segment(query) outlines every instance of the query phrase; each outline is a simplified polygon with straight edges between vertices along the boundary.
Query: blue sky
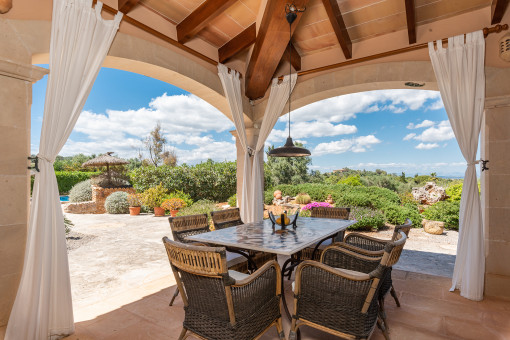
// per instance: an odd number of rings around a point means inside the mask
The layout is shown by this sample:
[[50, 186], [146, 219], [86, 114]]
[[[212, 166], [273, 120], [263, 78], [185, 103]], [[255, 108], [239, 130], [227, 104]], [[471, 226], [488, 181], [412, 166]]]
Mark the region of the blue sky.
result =
[[[327, 99], [296, 110], [291, 113], [291, 133], [293, 138], [304, 143], [312, 151], [312, 168], [325, 172], [345, 167], [372, 170], [379, 168], [396, 174], [404, 171], [407, 175], [437, 173], [444, 176], [463, 176], [465, 163], [455, 140], [438, 92], [417, 90], [385, 90], [359, 93]], [[77, 124], [61, 153], [65, 156], [78, 153], [97, 154], [112, 151], [125, 158], [136, 157], [141, 145], [140, 140], [150, 132], [159, 120], [169, 143], [169, 148], [175, 150], [179, 163], [194, 164], [211, 158], [218, 161], [235, 159], [236, 153], [233, 138], [229, 131], [234, 129], [233, 124], [221, 113], [203, 100], [167, 83], [137, 74], [113, 69], [103, 68], [100, 72]], [[33, 85], [31, 152], [37, 154], [41, 128], [47, 77]], [[266, 144], [282, 145], [287, 135], [287, 114], [278, 121]]]

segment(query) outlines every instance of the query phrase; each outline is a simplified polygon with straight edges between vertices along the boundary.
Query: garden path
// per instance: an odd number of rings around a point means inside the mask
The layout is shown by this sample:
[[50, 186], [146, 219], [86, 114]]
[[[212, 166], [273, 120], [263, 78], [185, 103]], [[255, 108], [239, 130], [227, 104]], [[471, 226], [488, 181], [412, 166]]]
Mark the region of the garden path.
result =
[[[97, 309], [104, 299], [119, 295], [119, 301], [133, 300], [157, 292], [152, 290], [151, 282], [168, 281], [168, 287], [175, 284], [161, 239], [164, 235], [172, 238], [167, 218], [157, 218], [152, 215], [143, 214], [138, 216], [102, 214], [65, 214], [74, 224], [73, 233], [86, 235], [82, 244], [79, 240], [72, 240], [73, 246], [69, 253], [69, 262], [74, 308], [84, 310], [84, 307], [97, 305]], [[421, 229], [412, 229], [403, 254], [396, 268], [404, 270], [441, 276], [452, 277], [457, 239], [457, 232], [449, 231], [442, 235], [429, 235]], [[366, 234], [382, 238], [391, 238], [392, 229], [388, 229], [373, 233]], [[130, 297], [121, 297], [126, 290], [130, 292]]]

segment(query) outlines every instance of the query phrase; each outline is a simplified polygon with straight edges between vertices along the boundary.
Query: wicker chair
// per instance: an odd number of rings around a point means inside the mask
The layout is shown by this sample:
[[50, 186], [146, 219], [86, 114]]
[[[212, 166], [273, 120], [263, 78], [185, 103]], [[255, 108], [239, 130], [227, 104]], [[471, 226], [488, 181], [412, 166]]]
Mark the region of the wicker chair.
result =
[[233, 271], [227, 269], [226, 250], [222, 247], [207, 247], [181, 243], [172, 241], [164, 236], [163, 240], [173, 273], [176, 279], [178, 288], [183, 298], [185, 314], [182, 331], [178, 339], [184, 339], [189, 335], [194, 335], [202, 339], [235, 340], [249, 340], [257, 338], [275, 324], [279, 338], [284, 340], [282, 325], [280, 305], [281, 301], [281, 276], [279, 264], [274, 261], [268, 263], [251, 275], [244, 274]]
[[[407, 237], [412, 227], [412, 221], [406, 218], [406, 222], [402, 225], [396, 225], [391, 240], [385, 240], [371, 237], [358, 233], [351, 233], [346, 236], [344, 240], [345, 245], [343, 245], [345, 248], [363, 255], [379, 257], [383, 255], [384, 247], [390, 242], [395, 241], [401, 230]], [[398, 307], [400, 307], [400, 303], [392, 283], [391, 273], [392, 269], [391, 268], [386, 271], [384, 281], [380, 291], [381, 301], [384, 307], [384, 297], [389, 291], [394, 299]]]
[[[213, 221], [214, 226], [216, 230], [223, 229], [239, 225], [244, 224], [241, 218], [239, 208], [233, 208], [229, 209], [221, 210], [211, 212], [211, 216]], [[264, 265], [267, 261], [277, 260], [277, 255], [275, 254], [258, 251], [248, 250], [243, 251], [250, 256], [257, 268], [259, 268]]]
[[[378, 302], [378, 293], [385, 270], [397, 261], [406, 239], [406, 234], [400, 233], [397, 241], [386, 244], [384, 252], [384, 256], [380, 258], [371, 257], [358, 254], [334, 245], [328, 247], [323, 251], [320, 262], [306, 260], [297, 267], [294, 294], [294, 312], [289, 339], [295, 340], [300, 326], [307, 325], [341, 337], [360, 339], [368, 339], [372, 333], [376, 325], [381, 329], [386, 339], [390, 339], [384, 324], [380, 317]], [[358, 271], [362, 265], [366, 272]]]
[[[207, 214], [199, 214], [197, 215], [193, 215], [174, 217], [169, 217], [169, 221], [174, 241], [177, 241], [183, 243], [193, 243], [185, 238], [186, 237], [203, 233], [210, 231], [208, 218]], [[248, 261], [241, 255], [227, 251], [227, 267], [232, 270], [245, 273], [248, 273]], [[179, 291], [176, 287], [176, 289], [169, 305], [172, 306], [175, 299], [179, 295]], [[192, 244], [206, 246], [206, 244], [200, 243], [194, 243]]]
[[[311, 217], [336, 219], [347, 220], [349, 217], [350, 212], [350, 208], [336, 207], [312, 207], [311, 212]], [[334, 242], [342, 242], [345, 232], [344, 230], [336, 235], [322, 242], [315, 252], [315, 255], [313, 255], [316, 246], [306, 248], [301, 251], [300, 259], [305, 260], [312, 260], [319, 261], [321, 256], [322, 250], [326, 247], [330, 245]], [[297, 258], [297, 255], [293, 255], [293, 258]]]

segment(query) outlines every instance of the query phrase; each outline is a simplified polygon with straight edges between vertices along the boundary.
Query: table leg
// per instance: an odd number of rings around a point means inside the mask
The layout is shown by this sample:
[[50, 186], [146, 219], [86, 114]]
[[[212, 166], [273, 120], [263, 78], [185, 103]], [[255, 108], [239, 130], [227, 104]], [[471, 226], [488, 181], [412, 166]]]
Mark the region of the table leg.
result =
[[248, 268], [250, 272], [251, 273], [255, 272], [258, 269], [256, 263], [255, 263], [250, 255], [238, 249], [226, 247], [228, 248], [225, 249], [231, 252], [239, 254], [243, 256], [247, 259], [248, 263]]
[[301, 259], [301, 253], [300, 251], [297, 255], [296, 259], [290, 258], [285, 261], [282, 267], [281, 274], [282, 275], [281, 286], [282, 301], [284, 308], [285, 313], [287, 317], [290, 321], [292, 321], [292, 317], [287, 305], [286, 300], [284, 286], [284, 279], [287, 274], [289, 278], [289, 279], [295, 267], [296, 267], [302, 262]]

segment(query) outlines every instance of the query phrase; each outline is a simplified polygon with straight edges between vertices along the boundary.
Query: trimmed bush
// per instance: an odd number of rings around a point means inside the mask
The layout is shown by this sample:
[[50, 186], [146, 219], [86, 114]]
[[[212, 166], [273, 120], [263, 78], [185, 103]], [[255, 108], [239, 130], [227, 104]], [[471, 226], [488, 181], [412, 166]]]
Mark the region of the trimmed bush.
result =
[[128, 195], [126, 192], [118, 191], [109, 195], [106, 199], [104, 205], [107, 213], [112, 214], [125, 214], [129, 213]]
[[203, 199], [205, 200], [200, 200], [194, 203], [193, 205], [180, 209], [177, 215], [178, 216], [183, 216], [201, 214], [207, 214], [210, 223], [211, 219], [210, 214], [213, 211], [221, 210], [216, 206], [216, 202], [209, 200], [207, 200]]
[[190, 206], [193, 204], [193, 200], [192, 200], [190, 195], [182, 191], [178, 190], [175, 191], [165, 196], [165, 200], [168, 199], [177, 198], [182, 200], [185, 202], [186, 206]]
[[310, 196], [306, 194], [301, 194], [297, 195], [295, 200], [297, 204], [307, 204], [312, 202], [310, 201], [312, 201]]
[[349, 230], [365, 230], [363, 231], [377, 230], [381, 229], [385, 223], [385, 216], [381, 211], [368, 208], [364, 207], [352, 207], [350, 213], [349, 219], [354, 219], [358, 221], [356, 223], [348, 227]]
[[460, 201], [441, 201], [432, 205], [426, 209], [423, 213], [423, 215], [426, 219], [445, 222], [445, 227], [448, 229], [458, 230], [459, 226], [459, 219]]
[[446, 193], [449, 197], [448, 200], [451, 201], [460, 201], [461, 199], [462, 190], [463, 186], [463, 182], [462, 182], [455, 184], [451, 185], [446, 188]]
[[268, 205], [271, 205], [273, 201], [274, 197], [274, 191], [276, 190], [271, 189], [264, 191], [264, 203]]
[[383, 210], [386, 216], [388, 222], [395, 225], [399, 225], [404, 224], [408, 217], [413, 223], [413, 227], [417, 227], [417, 228], [421, 227], [422, 217], [419, 213], [418, 209], [410, 205], [403, 206], [395, 205], [391, 205], [384, 208]]
[[227, 204], [231, 206], [232, 207], [237, 207], [237, 195], [235, 194], [230, 197], [229, 198], [227, 202]]
[[150, 208], [159, 207], [160, 207], [163, 202], [164, 201], [167, 194], [167, 190], [162, 186], [162, 184], [157, 185], [157, 186], [149, 188], [142, 193], [141, 194], [142, 204]]
[[92, 195], [91, 180], [89, 179], [84, 181], [83, 181], [74, 185], [71, 189], [69, 193], [69, 201], [72, 202], [80, 202], [91, 201], [92, 199]]

